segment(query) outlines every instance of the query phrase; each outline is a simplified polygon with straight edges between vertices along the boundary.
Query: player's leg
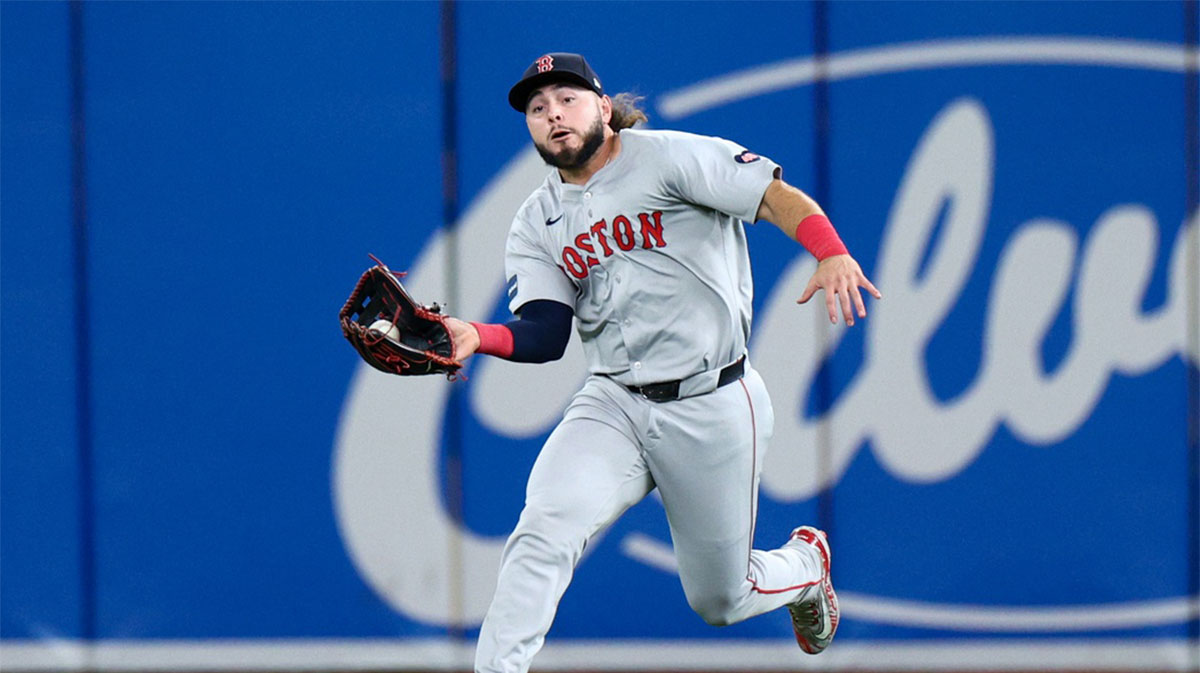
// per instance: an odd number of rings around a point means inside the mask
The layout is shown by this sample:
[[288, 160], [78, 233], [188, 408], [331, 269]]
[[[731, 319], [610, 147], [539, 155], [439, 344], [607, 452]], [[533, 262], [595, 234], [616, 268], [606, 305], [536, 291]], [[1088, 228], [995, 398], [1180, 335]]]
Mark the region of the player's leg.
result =
[[722, 626], [780, 607], [814, 590], [824, 576], [823, 562], [817, 548], [798, 540], [786, 540], [787, 531], [780, 531], [782, 547], [768, 551], [752, 549], [760, 468], [773, 427], [773, 414], [767, 392], [758, 373], [748, 367], [745, 378], [707, 395], [659, 405], [652, 414], [662, 439], [647, 445], [646, 454], [669, 520], [680, 576], [689, 603], [707, 622]]
[[476, 656], [476, 673], [525, 673], [551, 625], [557, 606], [589, 539], [605, 529], [629, 507], [642, 499], [654, 485], [632, 430], [617, 430], [632, 423], [619, 401], [589, 382], [573, 401], [560, 424], [547, 440], [532, 470], [527, 487], [525, 506], [503, 552], [495, 596], [482, 625]]

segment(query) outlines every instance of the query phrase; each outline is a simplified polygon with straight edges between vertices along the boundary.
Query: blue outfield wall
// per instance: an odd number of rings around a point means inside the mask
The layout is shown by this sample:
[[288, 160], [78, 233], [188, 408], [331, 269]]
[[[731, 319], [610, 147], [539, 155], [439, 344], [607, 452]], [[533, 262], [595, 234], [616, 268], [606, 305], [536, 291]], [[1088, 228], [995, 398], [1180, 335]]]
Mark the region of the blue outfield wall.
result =
[[[756, 286], [752, 358], [773, 395], [777, 431], [765, 461], [756, 543], [773, 548], [800, 522], [830, 531], [844, 619], [835, 646], [818, 658], [799, 654], [783, 612], [717, 630], [690, 612], [678, 581], [661, 503], [649, 496], [589, 547], [537, 663], [547, 669], [1200, 670], [1196, 392], [1200, 355], [1196, 3], [870, 3], [83, 3], [74, 34], [67, 3], [0, 3], [0, 356], [0, 664], [6, 669], [468, 668], [505, 535], [515, 523], [536, 453], [584, 375], [578, 342], [561, 361], [535, 367], [473, 357], [462, 382], [390, 378], [361, 364], [342, 338], [334, 317], [372, 252], [409, 275], [412, 290], [470, 320], [506, 320], [502, 249], [512, 212], [547, 173], [504, 94], [527, 63], [546, 51], [583, 51], [612, 90], [640, 93], [654, 126], [725, 136], [781, 163], [788, 181], [817, 195], [884, 298], [856, 328], [827, 327], [819, 305], [794, 305], [814, 263], [770, 226], [748, 226]], [[82, 79], [72, 82], [71, 44], [81, 48]], [[74, 157], [82, 157], [83, 189], [73, 188]], [[89, 307], [85, 325], [74, 318], [77, 297]], [[83, 94], [81, 115], [72, 117], [72, 92]], [[442, 181], [452, 159], [453, 190]]]

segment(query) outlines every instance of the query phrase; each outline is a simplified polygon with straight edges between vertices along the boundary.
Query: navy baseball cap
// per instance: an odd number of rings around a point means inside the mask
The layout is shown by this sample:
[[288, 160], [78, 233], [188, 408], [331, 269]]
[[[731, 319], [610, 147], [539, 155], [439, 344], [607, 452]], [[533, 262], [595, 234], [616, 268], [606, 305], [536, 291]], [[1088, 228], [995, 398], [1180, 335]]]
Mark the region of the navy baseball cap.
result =
[[561, 81], [573, 83], [593, 91], [599, 95], [604, 95], [600, 80], [582, 55], [570, 53], [550, 53], [537, 58], [524, 72], [521, 79], [511, 88], [508, 97], [510, 105], [519, 112], [524, 113], [530, 94], [536, 89], [552, 82]]

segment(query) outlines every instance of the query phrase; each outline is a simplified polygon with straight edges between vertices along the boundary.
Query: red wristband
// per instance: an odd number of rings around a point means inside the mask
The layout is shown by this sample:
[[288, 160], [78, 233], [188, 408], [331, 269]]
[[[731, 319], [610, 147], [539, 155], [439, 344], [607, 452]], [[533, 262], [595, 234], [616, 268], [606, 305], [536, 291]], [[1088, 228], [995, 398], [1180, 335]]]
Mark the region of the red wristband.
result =
[[813, 214], [804, 218], [797, 226], [794, 237], [802, 245], [819, 261], [832, 256], [842, 254], [848, 254], [848, 250], [833, 227], [829, 219], [824, 214]]
[[499, 324], [487, 324], [470, 322], [478, 331], [480, 338], [480, 344], [476, 352], [502, 357], [508, 357], [512, 355], [514, 346], [514, 341], [512, 332], [507, 326]]

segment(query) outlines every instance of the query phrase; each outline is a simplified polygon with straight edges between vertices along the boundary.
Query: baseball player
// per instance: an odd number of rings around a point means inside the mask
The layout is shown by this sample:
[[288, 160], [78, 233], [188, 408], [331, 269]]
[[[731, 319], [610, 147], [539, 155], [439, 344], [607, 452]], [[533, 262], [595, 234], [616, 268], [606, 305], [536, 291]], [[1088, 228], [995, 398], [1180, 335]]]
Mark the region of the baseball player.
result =
[[509, 92], [509, 104], [523, 114], [534, 145], [553, 170], [516, 213], [508, 238], [505, 256], [510, 308], [519, 318], [502, 325], [448, 320], [459, 360], [478, 352], [525, 363], [558, 359], [566, 349], [573, 317], [587, 357], [590, 374], [540, 453], [529, 477], [524, 510], [504, 549], [495, 596], [482, 625], [475, 663], [476, 673], [524, 673], [541, 646], [586, 544], [656, 487], [666, 511], [681, 581], [689, 604], [708, 624], [727, 625], [787, 605], [800, 648], [815, 655], [828, 647], [838, 624], [838, 607], [830, 576], [830, 548], [822, 530], [799, 526], [781, 547], [768, 551], [752, 549], [760, 468], [774, 427], [768, 391], [745, 355], [751, 324], [752, 279], [743, 223], [766, 218], [821, 260], [799, 303], [823, 289], [830, 320], [836, 324], [840, 312], [849, 326], [866, 314], [860, 287], [880, 298], [815, 201], [780, 179], [780, 166], [727, 140], [678, 132], [633, 129], [645, 117], [630, 95], [606, 96], [599, 77], [580, 54], [550, 53], [535, 60]]

